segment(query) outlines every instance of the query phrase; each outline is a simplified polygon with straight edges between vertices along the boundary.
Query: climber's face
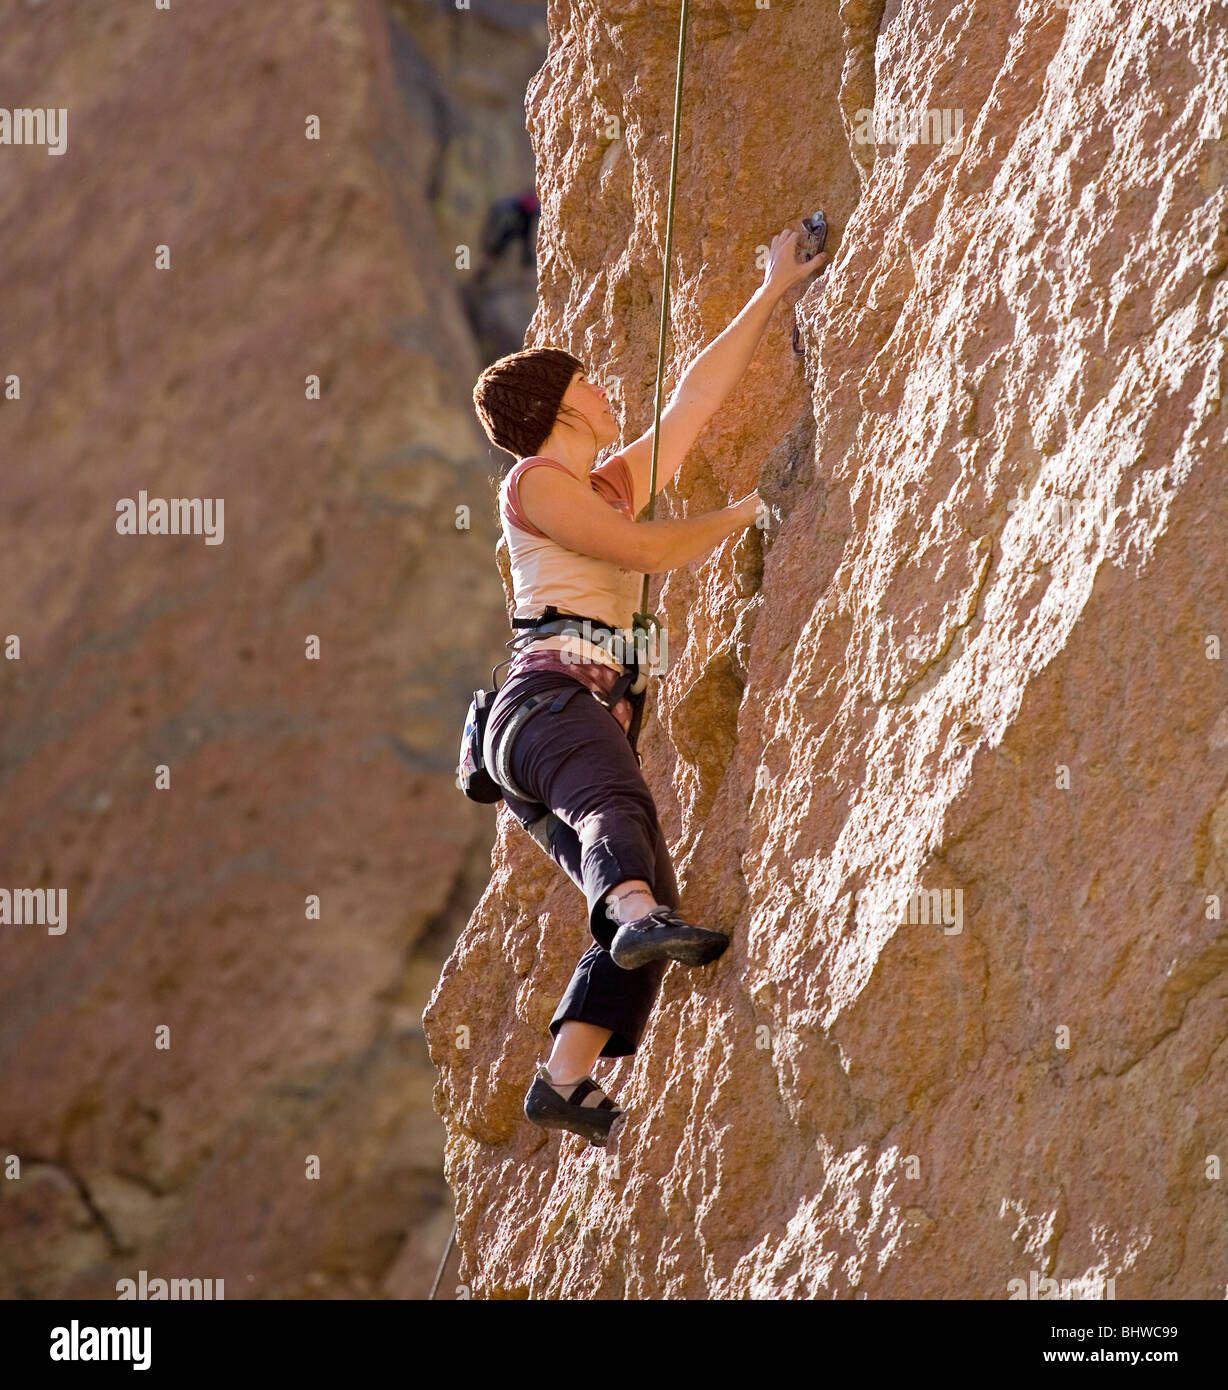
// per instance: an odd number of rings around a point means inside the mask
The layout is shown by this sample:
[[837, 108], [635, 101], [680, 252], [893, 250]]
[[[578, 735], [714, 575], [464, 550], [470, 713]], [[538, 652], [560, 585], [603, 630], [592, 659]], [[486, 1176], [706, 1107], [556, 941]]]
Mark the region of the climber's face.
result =
[[610, 406], [606, 389], [593, 383], [585, 373], [577, 372], [573, 377], [563, 397], [564, 403], [581, 413], [589, 423], [600, 447], [617, 440], [619, 436], [619, 426]]

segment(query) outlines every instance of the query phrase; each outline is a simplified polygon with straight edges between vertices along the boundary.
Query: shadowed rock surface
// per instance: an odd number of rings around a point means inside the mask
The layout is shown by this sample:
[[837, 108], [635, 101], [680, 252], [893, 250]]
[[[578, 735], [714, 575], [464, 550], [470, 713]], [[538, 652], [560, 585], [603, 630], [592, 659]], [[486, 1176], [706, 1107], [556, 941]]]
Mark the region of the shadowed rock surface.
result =
[[[796, 307], [805, 357], [792, 353], [793, 309], [780, 306], [745, 378], [706, 429], [665, 498], [675, 515], [723, 504], [761, 482], [777, 523], [758, 557], [741, 538], [659, 587], [674, 666], [658, 687], [640, 748], [674, 851], [688, 916], [732, 932], [732, 947], [710, 971], [672, 966], [642, 1050], [598, 1073], [631, 1114], [615, 1163], [573, 1136], [544, 1136], [519, 1109], [554, 1006], [588, 938], [581, 895], [502, 811], [492, 884], [448, 962], [426, 1017], [458, 1211], [461, 1277], [485, 1298], [1007, 1298], [1014, 1278], [1114, 1279], [1116, 1298], [1224, 1298], [1228, 1200], [1220, 1176], [1228, 1095], [1228, 795], [1228, 568], [1222, 396], [1228, 295], [1228, 60], [1221, 7], [776, 3], [763, 10], [698, 2], [690, 17], [666, 390], [761, 281], [755, 250], [820, 205], [831, 220], [833, 264]], [[541, 304], [528, 341], [565, 345], [618, 383], [627, 441], [651, 423], [678, 7], [607, 0], [581, 8], [550, 4], [551, 51], [528, 96], [542, 200]], [[860, 141], [869, 107], [878, 118], [946, 111], [949, 141]]]
[[[228, 1298], [424, 1296], [452, 1222], [420, 1013], [444, 958], [488, 878], [492, 819], [452, 784], [464, 706], [502, 650], [506, 618], [493, 561], [492, 476], [501, 464], [473, 421], [470, 387], [484, 363], [463, 310], [452, 246], [475, 235], [485, 201], [506, 191], [514, 140], [492, 124], [523, 130], [523, 84], [541, 61], [543, 6], [503, 4], [494, 18], [419, 5], [177, 5], [169, 12], [92, 3], [20, 9], [6, 26], [0, 73], [13, 100], [69, 108], [67, 153], [0, 148], [0, 289], [5, 325], [0, 374], [20, 376], [20, 399], [0, 402], [5, 542], [0, 548], [0, 636], [20, 636], [20, 660], [0, 660], [0, 886], [67, 888], [68, 930], [0, 925], [0, 1295], [112, 1297], [123, 1276], [222, 1278]], [[116, 534], [116, 502], [143, 489], [152, 497], [223, 498], [225, 537]], [[410, 68], [453, 101], [439, 110], [411, 99]], [[464, 146], [464, 112], [490, 143]], [[305, 399], [305, 377], [315, 373], [322, 399]], [[307, 116], [319, 116], [320, 140], [304, 138]]]

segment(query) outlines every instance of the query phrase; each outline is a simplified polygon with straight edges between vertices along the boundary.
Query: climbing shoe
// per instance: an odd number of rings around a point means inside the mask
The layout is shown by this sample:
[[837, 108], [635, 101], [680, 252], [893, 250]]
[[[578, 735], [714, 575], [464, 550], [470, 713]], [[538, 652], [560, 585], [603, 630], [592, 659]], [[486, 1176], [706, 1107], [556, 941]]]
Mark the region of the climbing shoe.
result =
[[540, 1064], [535, 1078], [525, 1097], [524, 1112], [528, 1119], [544, 1129], [564, 1129], [589, 1139], [592, 1146], [604, 1148], [620, 1127], [624, 1117], [623, 1113], [591, 1077], [586, 1076], [568, 1086], [556, 1087], [546, 1066]]
[[659, 906], [645, 916], [620, 926], [612, 941], [609, 953], [616, 964], [629, 971], [659, 959], [673, 960], [689, 966], [705, 965], [717, 959], [728, 946], [729, 938], [720, 931], [696, 927], [686, 922], [669, 907]]

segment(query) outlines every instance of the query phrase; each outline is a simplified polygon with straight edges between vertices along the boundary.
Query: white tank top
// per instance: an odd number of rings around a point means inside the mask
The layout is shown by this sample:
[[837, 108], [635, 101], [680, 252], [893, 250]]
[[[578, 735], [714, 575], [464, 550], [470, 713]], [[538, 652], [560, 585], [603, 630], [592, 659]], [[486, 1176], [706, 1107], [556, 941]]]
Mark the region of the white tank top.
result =
[[[643, 575], [566, 548], [553, 541], [530, 522], [519, 505], [518, 482], [529, 467], [545, 466], [572, 473], [563, 463], [541, 456], [531, 456], [516, 463], [504, 478], [499, 495], [500, 517], [508, 546], [514, 597], [514, 617], [540, 617], [549, 604], [561, 612], [587, 616], [614, 628], [631, 629], [641, 593]], [[617, 452], [589, 472], [589, 484], [600, 497], [629, 519], [634, 520], [634, 483], [624, 456]], [[577, 637], [557, 635], [530, 644], [534, 651], [554, 647], [622, 669], [617, 660], [601, 647]]]

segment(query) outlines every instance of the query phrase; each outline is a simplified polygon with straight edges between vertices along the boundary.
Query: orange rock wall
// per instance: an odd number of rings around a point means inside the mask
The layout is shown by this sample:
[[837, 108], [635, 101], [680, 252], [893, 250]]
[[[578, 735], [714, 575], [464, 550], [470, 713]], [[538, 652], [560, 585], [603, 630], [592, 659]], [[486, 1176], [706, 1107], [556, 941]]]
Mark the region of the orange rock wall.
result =
[[[819, 205], [828, 211], [834, 263], [797, 305], [805, 356], [792, 353], [793, 307], [778, 308], [749, 371], [698, 441], [665, 499], [676, 516], [713, 508], [759, 485], [774, 511], [765, 545], [751, 533], [654, 589], [674, 655], [641, 742], [691, 918], [732, 932], [732, 948], [707, 971], [670, 969], [644, 1046], [600, 1075], [632, 1115], [616, 1158], [530, 1126], [519, 1109], [554, 1006], [587, 939], [581, 895], [502, 812], [493, 879], [437, 986], [426, 1021], [459, 1216], [460, 1278], [483, 1297], [1008, 1298], [1016, 1278], [1113, 1279], [1116, 1298], [1225, 1296], [1228, 1070], [1228, 720], [1224, 350], [1228, 295], [1228, 50], [1223, 7], [1209, 4], [694, 4], [690, 7], [667, 389], [762, 279], [755, 250]], [[606, 2], [550, 6], [551, 53], [528, 93], [542, 201], [542, 301], [529, 340], [566, 345], [616, 381], [628, 440], [651, 422], [679, 6]], [[952, 136], [938, 143], [891, 141], [912, 114], [934, 111]]]

